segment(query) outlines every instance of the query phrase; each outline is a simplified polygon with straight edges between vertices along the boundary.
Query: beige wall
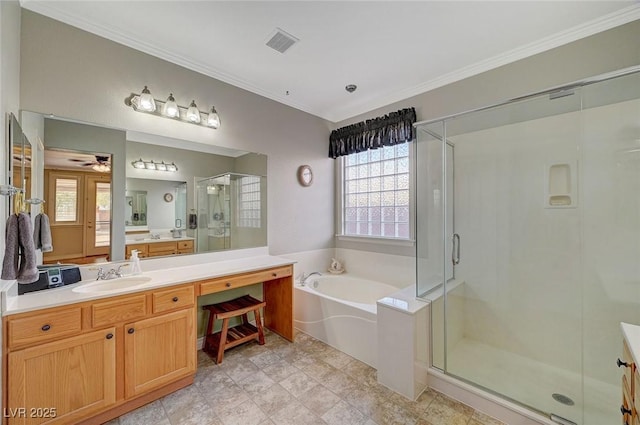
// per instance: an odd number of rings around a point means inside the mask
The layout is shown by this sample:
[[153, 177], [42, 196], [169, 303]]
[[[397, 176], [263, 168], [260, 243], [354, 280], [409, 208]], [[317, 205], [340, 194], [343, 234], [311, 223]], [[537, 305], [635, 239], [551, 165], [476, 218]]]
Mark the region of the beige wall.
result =
[[[328, 130], [410, 106], [416, 107], [419, 120], [431, 119], [483, 106], [546, 88], [640, 63], [640, 20], [481, 74], [334, 124], [232, 86], [28, 11], [22, 11], [22, 58], [20, 102], [22, 108], [110, 126], [268, 154], [269, 242], [272, 253], [278, 254], [332, 247], [334, 228], [334, 162], [327, 158]], [[132, 91], [138, 92], [146, 83], [160, 99], [171, 90], [182, 104], [193, 98], [201, 105], [214, 104], [220, 113], [222, 122], [221, 130], [215, 131], [133, 112], [122, 101]], [[337, 247], [413, 255], [413, 248], [337, 242]], [[314, 184], [308, 188], [299, 187], [295, 179], [297, 166], [308, 162], [314, 169]]]
[[[418, 121], [435, 119], [489, 105], [530, 93], [579, 80], [604, 73], [640, 64], [640, 20], [639, 20], [501, 67], [439, 88], [334, 124], [333, 128], [337, 128], [404, 108], [415, 107]], [[403, 255], [414, 255], [414, 248], [381, 246], [337, 241], [336, 247], [387, 252]]]
[[[327, 158], [329, 122], [211, 78], [31, 12], [23, 10], [22, 17], [20, 102], [23, 109], [119, 128], [268, 154], [269, 244], [271, 253], [276, 254], [333, 247], [333, 161]], [[124, 99], [132, 92], [138, 92], [147, 84], [157, 98], [161, 98], [172, 92], [181, 105], [193, 99], [203, 108], [214, 103], [223, 123], [218, 131], [134, 112], [124, 104]], [[308, 188], [299, 187], [295, 172], [300, 164], [311, 164], [315, 173], [315, 184]]]

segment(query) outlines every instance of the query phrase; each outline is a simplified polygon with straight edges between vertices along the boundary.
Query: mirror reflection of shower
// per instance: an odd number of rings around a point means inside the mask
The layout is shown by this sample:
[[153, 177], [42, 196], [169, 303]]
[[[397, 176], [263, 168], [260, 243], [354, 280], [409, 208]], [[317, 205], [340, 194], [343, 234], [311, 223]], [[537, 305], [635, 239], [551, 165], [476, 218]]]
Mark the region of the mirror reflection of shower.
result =
[[264, 177], [233, 173], [226, 173], [198, 181], [196, 185], [196, 195], [197, 218], [196, 241], [198, 252], [212, 251], [228, 249], [236, 249], [255, 245], [262, 242], [266, 243], [266, 197], [264, 193], [266, 189], [266, 182]]

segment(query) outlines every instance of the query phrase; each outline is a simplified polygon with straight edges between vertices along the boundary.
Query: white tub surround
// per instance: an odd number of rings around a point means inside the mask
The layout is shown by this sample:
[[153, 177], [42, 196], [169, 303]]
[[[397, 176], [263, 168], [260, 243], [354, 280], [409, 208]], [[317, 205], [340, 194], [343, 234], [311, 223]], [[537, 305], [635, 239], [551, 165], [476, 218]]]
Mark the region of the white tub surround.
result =
[[402, 290], [384, 297], [377, 301], [377, 317], [378, 361], [377, 374], [378, 382], [412, 400], [416, 399], [428, 386], [427, 374], [430, 362], [428, 345], [429, 337], [430, 319], [427, 307], [429, 303], [415, 299], [415, 286], [410, 286]]
[[381, 282], [371, 281], [344, 274], [335, 275], [311, 276], [304, 287], [295, 283], [294, 323], [296, 328], [373, 367], [377, 368], [377, 324], [375, 299], [396, 292], [396, 288]]

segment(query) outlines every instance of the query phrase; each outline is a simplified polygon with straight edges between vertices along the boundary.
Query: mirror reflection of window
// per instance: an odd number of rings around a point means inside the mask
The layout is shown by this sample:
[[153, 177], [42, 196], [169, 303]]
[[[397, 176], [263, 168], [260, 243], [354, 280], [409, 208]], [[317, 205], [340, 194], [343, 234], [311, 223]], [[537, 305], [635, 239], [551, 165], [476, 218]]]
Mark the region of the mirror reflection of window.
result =
[[77, 222], [78, 191], [78, 180], [70, 178], [55, 178], [55, 213], [54, 220], [57, 222]]
[[238, 178], [238, 227], [259, 228], [261, 227], [261, 213], [260, 196], [261, 192], [260, 187], [260, 177], [256, 176], [246, 176]]

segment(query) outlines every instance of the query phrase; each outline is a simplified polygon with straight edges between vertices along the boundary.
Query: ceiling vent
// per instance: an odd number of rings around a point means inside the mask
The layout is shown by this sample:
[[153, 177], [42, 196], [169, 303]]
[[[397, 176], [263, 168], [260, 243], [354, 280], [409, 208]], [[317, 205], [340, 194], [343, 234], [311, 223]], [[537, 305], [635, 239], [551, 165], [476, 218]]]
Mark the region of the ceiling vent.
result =
[[279, 28], [276, 28], [274, 32], [270, 38], [266, 43], [266, 45], [281, 53], [284, 53], [297, 42], [300, 40]]

